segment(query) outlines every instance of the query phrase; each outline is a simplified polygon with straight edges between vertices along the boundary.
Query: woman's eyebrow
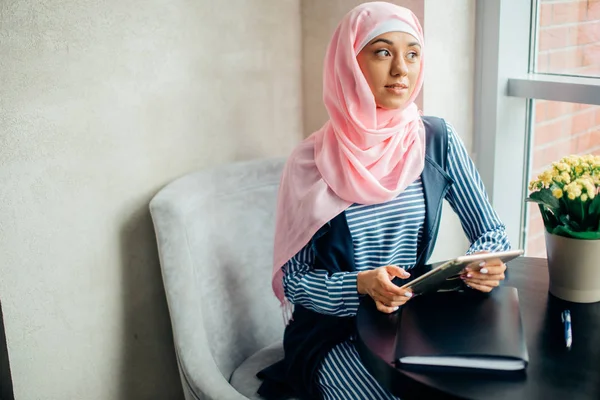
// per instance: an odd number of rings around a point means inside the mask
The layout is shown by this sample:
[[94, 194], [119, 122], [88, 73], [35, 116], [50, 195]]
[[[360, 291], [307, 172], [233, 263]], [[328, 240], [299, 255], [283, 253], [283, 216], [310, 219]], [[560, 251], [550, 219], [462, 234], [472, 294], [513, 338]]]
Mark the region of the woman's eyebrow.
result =
[[389, 45], [393, 45], [393, 42], [389, 40], [381, 38], [380, 38], [376, 40], [371, 43], [371, 45], [372, 45], [379, 42], [383, 42]]
[[[379, 42], [383, 42], [389, 45], [393, 45], [394, 44], [392, 41], [382, 38], [380, 38], [375, 40], [369, 45], [373, 45]], [[421, 47], [420, 43], [418, 42], [410, 42], [407, 46], [407, 47], [411, 47], [416, 46]]]

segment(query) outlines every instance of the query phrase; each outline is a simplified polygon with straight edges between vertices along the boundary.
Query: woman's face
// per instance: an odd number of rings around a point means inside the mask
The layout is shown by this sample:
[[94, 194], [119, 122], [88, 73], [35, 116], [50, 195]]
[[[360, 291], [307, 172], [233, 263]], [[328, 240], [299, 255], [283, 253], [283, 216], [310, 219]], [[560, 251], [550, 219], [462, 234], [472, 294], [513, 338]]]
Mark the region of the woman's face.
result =
[[412, 35], [402, 32], [389, 32], [376, 37], [359, 52], [357, 60], [363, 74], [371, 89], [378, 107], [388, 109], [397, 109], [403, 106], [413, 93], [421, 67], [421, 48], [417, 40]]

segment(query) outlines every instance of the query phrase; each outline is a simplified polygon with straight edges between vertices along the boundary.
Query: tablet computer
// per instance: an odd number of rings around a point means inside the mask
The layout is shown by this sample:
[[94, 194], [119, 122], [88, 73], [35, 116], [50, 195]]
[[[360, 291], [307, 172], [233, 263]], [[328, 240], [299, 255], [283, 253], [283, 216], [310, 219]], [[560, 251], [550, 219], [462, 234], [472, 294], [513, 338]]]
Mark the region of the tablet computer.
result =
[[441, 287], [447, 287], [447, 281], [451, 279], [456, 279], [460, 284], [460, 274], [470, 263], [478, 263], [492, 259], [499, 259], [503, 262], [506, 263], [524, 254], [522, 249], [499, 252], [474, 254], [472, 255], [460, 256], [445, 262], [437, 267], [401, 286], [404, 289], [411, 289], [413, 295], [417, 295], [436, 290]]

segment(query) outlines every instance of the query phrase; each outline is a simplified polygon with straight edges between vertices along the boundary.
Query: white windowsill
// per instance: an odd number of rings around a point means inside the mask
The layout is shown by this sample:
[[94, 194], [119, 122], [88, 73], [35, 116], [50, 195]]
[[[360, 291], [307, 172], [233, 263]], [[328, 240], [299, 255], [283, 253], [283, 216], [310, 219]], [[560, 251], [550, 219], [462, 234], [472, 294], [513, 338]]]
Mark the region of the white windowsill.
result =
[[529, 74], [524, 78], [512, 78], [508, 80], [507, 95], [515, 97], [542, 99], [556, 101], [600, 105], [600, 79], [596, 78], [546, 74]]

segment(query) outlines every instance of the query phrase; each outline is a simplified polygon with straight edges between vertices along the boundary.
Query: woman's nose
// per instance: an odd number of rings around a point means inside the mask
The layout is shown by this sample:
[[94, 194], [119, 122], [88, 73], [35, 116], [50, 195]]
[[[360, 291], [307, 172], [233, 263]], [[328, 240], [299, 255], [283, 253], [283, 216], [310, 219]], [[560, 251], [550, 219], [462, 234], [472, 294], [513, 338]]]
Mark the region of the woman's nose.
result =
[[391, 71], [390, 71], [392, 76], [404, 76], [408, 74], [408, 70], [407, 65], [405, 61], [402, 57], [396, 57], [393, 61]]

